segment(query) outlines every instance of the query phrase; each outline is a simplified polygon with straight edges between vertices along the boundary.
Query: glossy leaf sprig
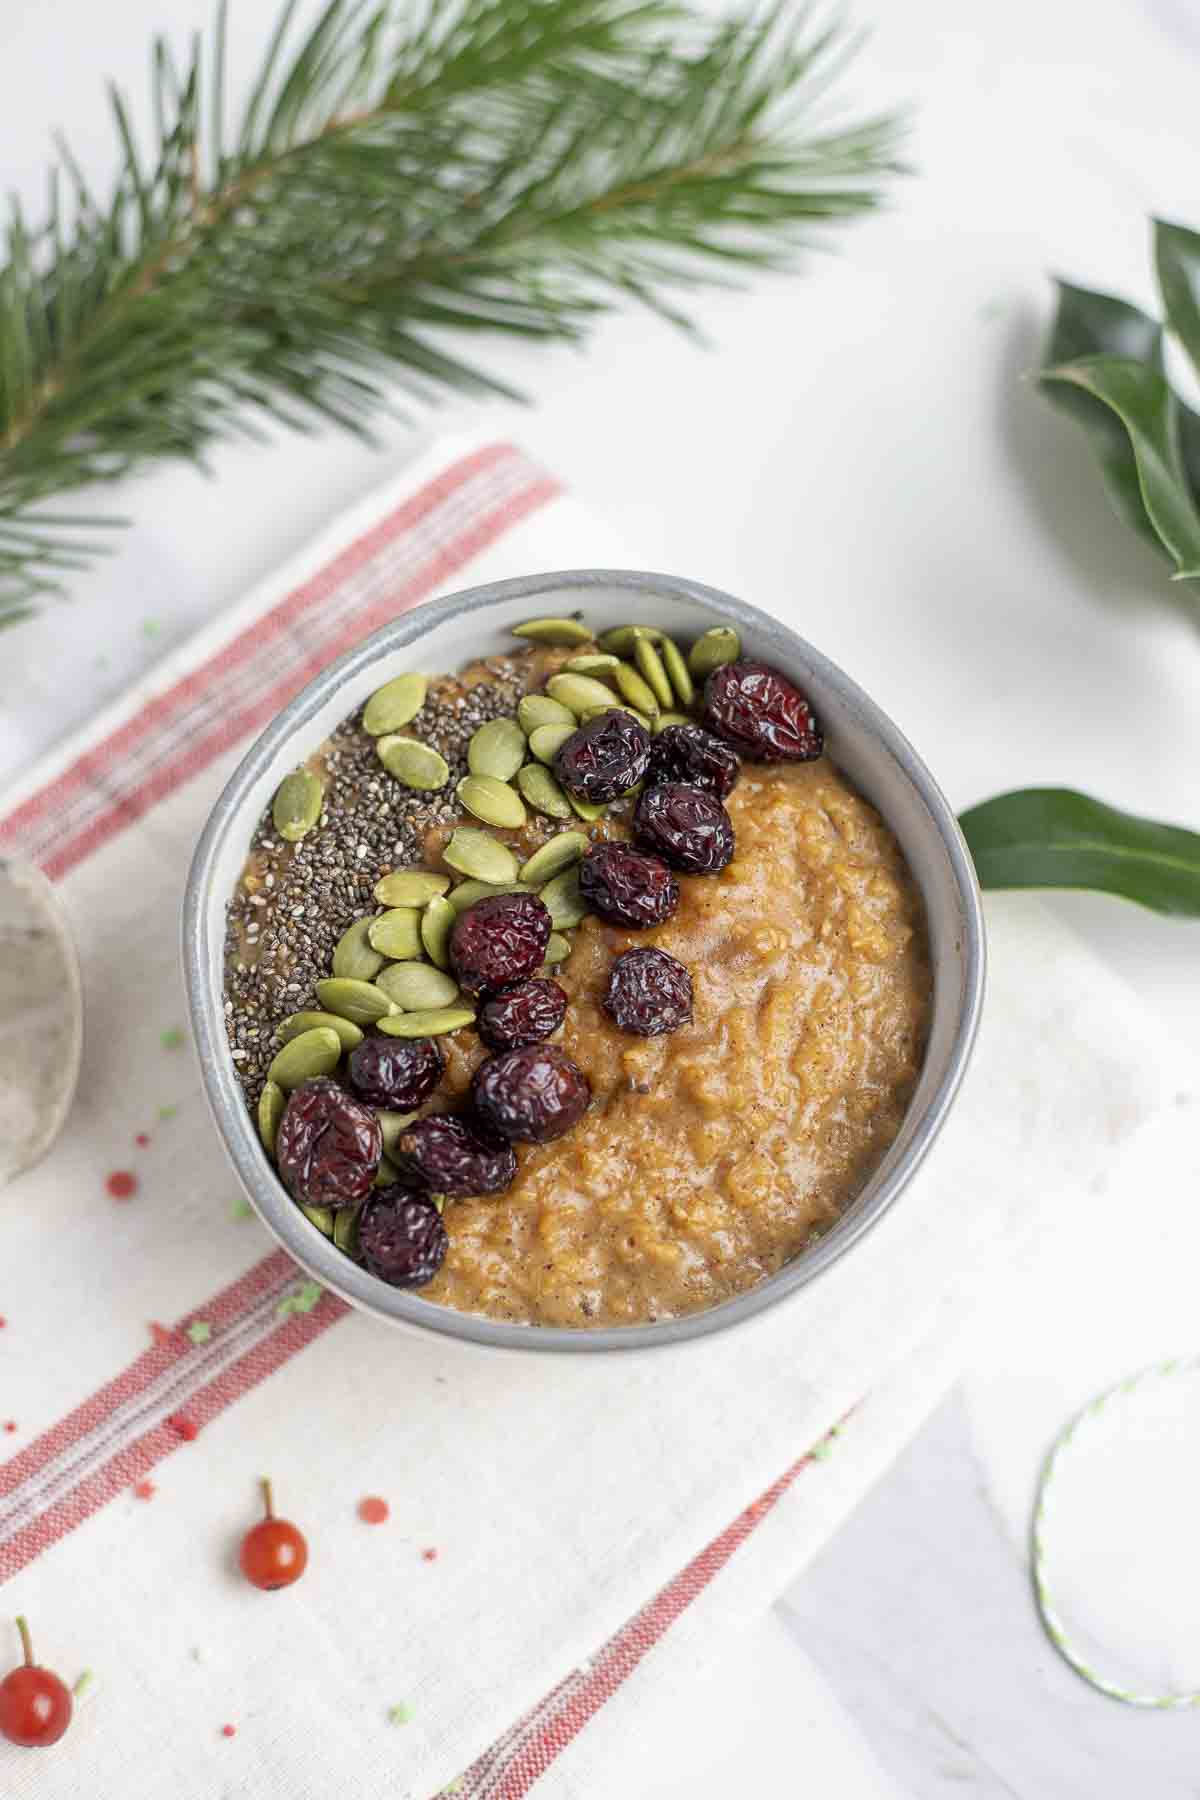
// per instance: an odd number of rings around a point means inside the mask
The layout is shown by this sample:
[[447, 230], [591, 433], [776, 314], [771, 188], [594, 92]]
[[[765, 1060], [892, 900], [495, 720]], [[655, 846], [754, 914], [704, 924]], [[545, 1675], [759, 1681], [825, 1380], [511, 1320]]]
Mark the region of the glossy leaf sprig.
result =
[[1060, 787], [1007, 792], [962, 813], [960, 821], [983, 888], [1069, 888], [1102, 891], [1131, 900], [1162, 914], [1200, 919], [1200, 834], [1122, 812], [1084, 794]]
[[1153, 222], [1155, 262], [1165, 324], [1120, 298], [1059, 282], [1056, 314], [1043, 357], [1039, 378], [1048, 398], [1087, 429], [1108, 495], [1117, 515], [1175, 564], [1174, 580], [1200, 580], [1200, 417], [1178, 397], [1164, 373], [1164, 332], [1170, 332], [1200, 375], [1200, 233], [1174, 223]]
[[677, 293], [751, 269], [784, 267], [832, 221], [871, 210], [894, 163], [896, 120], [839, 121], [827, 92], [853, 42], [805, 6], [789, 21], [778, 4], [717, 24], [673, 0], [331, 0], [304, 37], [292, 28], [297, 0], [288, 0], [240, 119], [226, 105], [225, 0], [207, 46], [197, 43], [181, 68], [161, 38], [152, 45], [150, 153], [121, 94], [111, 94], [121, 169], [108, 196], [94, 195], [65, 144], [51, 173], [45, 221], [32, 226], [14, 201], [0, 261], [0, 623], [11, 622], [100, 548], [90, 520], [61, 505], [65, 497], [169, 455], [199, 459], [220, 435], [253, 432], [255, 412], [302, 430], [326, 419], [360, 433], [391, 383], [421, 399], [504, 388], [453, 344], [492, 331], [538, 340], [578, 340], [609, 305], [634, 299], [683, 324]]

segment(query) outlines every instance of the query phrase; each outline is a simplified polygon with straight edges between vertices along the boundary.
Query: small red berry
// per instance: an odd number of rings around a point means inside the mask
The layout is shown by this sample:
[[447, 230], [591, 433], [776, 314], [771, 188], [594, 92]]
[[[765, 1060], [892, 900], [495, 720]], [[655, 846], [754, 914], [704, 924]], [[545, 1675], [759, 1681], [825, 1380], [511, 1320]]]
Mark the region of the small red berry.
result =
[[137, 1134], [135, 1138], [136, 1145], [140, 1148], [145, 1148], [149, 1146], [151, 1140], [148, 1134], [143, 1132]]
[[134, 1194], [138, 1185], [136, 1176], [130, 1171], [117, 1170], [113, 1172], [107, 1177], [106, 1186], [109, 1195], [116, 1200], [127, 1200]]
[[227, 1739], [232, 1738], [236, 1735], [237, 1727], [231, 1723], [227, 1723], [221, 1727], [221, 1735]]
[[24, 1654], [24, 1663], [11, 1671], [0, 1684], [0, 1735], [22, 1747], [44, 1747], [54, 1744], [63, 1736], [71, 1721], [73, 1705], [70, 1692], [58, 1676], [34, 1663], [28, 1627], [25, 1619], [19, 1617], [16, 1622]]
[[308, 1558], [307, 1540], [297, 1526], [274, 1515], [270, 1481], [262, 1480], [265, 1518], [248, 1531], [242, 1541], [240, 1552], [240, 1565], [243, 1573], [252, 1584], [264, 1590], [275, 1590], [292, 1584], [304, 1573]]
[[390, 1509], [386, 1500], [376, 1496], [368, 1496], [360, 1501], [357, 1509], [359, 1518], [364, 1522], [372, 1525], [385, 1523], [389, 1516]]

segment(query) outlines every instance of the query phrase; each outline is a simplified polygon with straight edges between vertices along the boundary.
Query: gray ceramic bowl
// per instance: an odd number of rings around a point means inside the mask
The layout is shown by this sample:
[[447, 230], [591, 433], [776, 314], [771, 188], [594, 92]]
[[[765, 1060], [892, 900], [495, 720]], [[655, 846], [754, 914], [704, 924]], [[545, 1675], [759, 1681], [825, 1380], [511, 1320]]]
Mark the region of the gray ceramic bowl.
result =
[[[979, 892], [968, 851], [942, 792], [901, 732], [849, 678], [789, 629], [751, 606], [690, 580], [632, 571], [571, 571], [490, 584], [425, 604], [378, 631], [311, 681], [247, 752], [213, 809], [194, 856], [184, 901], [183, 953], [191, 1016], [209, 1103], [223, 1144], [259, 1217], [301, 1266], [347, 1301], [380, 1319], [486, 1346], [536, 1351], [596, 1352], [670, 1345], [728, 1328], [784, 1301], [800, 1306], [801, 1290], [849, 1249], [901, 1194], [928, 1153], [954, 1100], [972, 1049], [982, 1000], [985, 952]], [[511, 649], [510, 626], [530, 616], [567, 614], [578, 607], [598, 631], [630, 620], [658, 623], [687, 642], [714, 623], [731, 622], [741, 633], [745, 653], [781, 667], [810, 696], [824, 727], [830, 755], [894, 829], [924, 896], [931, 938], [935, 985], [930, 1038], [922, 1074], [900, 1134], [861, 1193], [820, 1243], [774, 1276], [729, 1302], [686, 1318], [642, 1326], [583, 1330], [519, 1326], [461, 1314], [380, 1282], [343, 1256], [298, 1212], [266, 1157], [234, 1076], [223, 1029], [222, 958], [226, 905], [241, 871], [252, 832], [280, 780], [380, 684], [407, 669], [451, 671], [473, 657]]]

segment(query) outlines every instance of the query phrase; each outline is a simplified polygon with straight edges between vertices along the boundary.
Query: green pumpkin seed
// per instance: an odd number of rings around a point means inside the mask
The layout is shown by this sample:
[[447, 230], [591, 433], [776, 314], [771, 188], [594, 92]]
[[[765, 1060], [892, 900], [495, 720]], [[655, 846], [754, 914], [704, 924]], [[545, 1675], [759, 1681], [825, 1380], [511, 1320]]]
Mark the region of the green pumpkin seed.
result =
[[391, 1185], [398, 1178], [399, 1170], [384, 1151], [381, 1157], [373, 1183], [374, 1187], [383, 1187]]
[[310, 1079], [331, 1074], [340, 1060], [342, 1047], [338, 1033], [330, 1028], [318, 1027], [302, 1033], [285, 1044], [275, 1057], [268, 1071], [268, 1079], [286, 1091], [290, 1091]]
[[399, 1136], [418, 1116], [416, 1112], [403, 1113], [387, 1110], [379, 1110], [376, 1115], [382, 1132], [384, 1153], [390, 1156], [394, 1153]]
[[472, 775], [488, 777], [504, 782], [510, 781], [524, 761], [527, 751], [525, 732], [512, 718], [498, 718], [489, 721], [479, 727], [473, 735], [468, 746], [468, 769]]
[[653, 731], [655, 735], [673, 725], [689, 724], [694, 722], [681, 712], [661, 712], [653, 722]]
[[530, 641], [553, 646], [573, 646], [591, 642], [594, 636], [589, 628], [575, 617], [547, 617], [527, 621], [513, 628], [513, 635]]
[[695, 697], [695, 688], [682, 653], [672, 639], [664, 637], [658, 645], [658, 651], [678, 704], [686, 708], [693, 704]]
[[653, 693], [660, 709], [673, 707], [675, 697], [661, 656], [657, 647], [646, 638], [639, 638], [634, 644], [634, 657], [638, 670]]
[[741, 653], [740, 639], [736, 630], [728, 627], [714, 627], [703, 633], [690, 650], [688, 657], [688, 669], [697, 682], [703, 682], [716, 668], [738, 659]]
[[423, 908], [432, 898], [444, 895], [450, 885], [450, 878], [445, 875], [417, 869], [406, 869], [392, 872], [381, 879], [374, 888], [374, 898], [382, 905], [390, 907]]
[[583, 716], [580, 723], [588, 723], [591, 719], [602, 716], [606, 713], [617, 712], [623, 712], [632, 717], [648, 731], [653, 729], [651, 718], [634, 707], [624, 703], [615, 701], [607, 707], [590, 709]]
[[299, 1209], [306, 1218], [326, 1237], [333, 1237], [334, 1216], [332, 1208], [319, 1206], [311, 1206], [304, 1203], [299, 1203]]
[[579, 818], [589, 822], [593, 822], [605, 816], [608, 810], [608, 805], [604, 803], [594, 803], [585, 801], [570, 793], [568, 796], [572, 809]]
[[548, 725], [535, 728], [529, 739], [529, 747], [539, 762], [549, 765], [553, 762], [561, 746], [575, 733], [577, 726], [573, 721], [570, 725]]
[[[613, 691], [602, 682], [585, 675], [560, 673], [551, 677], [547, 684], [547, 690], [550, 696], [569, 708], [577, 718], [589, 707], [611, 704]], [[619, 678], [619, 670], [614, 672]]]
[[524, 696], [517, 708], [517, 722], [528, 738], [540, 725], [573, 725], [575, 715], [565, 706], [542, 692]]
[[516, 881], [518, 876], [517, 858], [507, 846], [485, 832], [472, 827], [459, 827], [453, 833], [443, 852], [443, 859], [452, 868], [464, 875], [495, 884]]
[[379, 1029], [387, 1035], [408, 1039], [423, 1038], [444, 1035], [474, 1023], [475, 1013], [473, 1008], [464, 1005], [400, 1013], [379, 1022]]
[[526, 802], [536, 811], [554, 819], [569, 819], [573, 816], [570, 804], [561, 786], [549, 768], [537, 762], [525, 765], [517, 774], [517, 785]]
[[311, 771], [301, 768], [286, 776], [276, 791], [272, 805], [272, 819], [277, 834], [287, 842], [298, 842], [313, 828], [320, 816], [324, 793], [323, 783]]
[[397, 735], [389, 735], [377, 739], [376, 750], [380, 760], [387, 771], [408, 788], [416, 791], [431, 792], [442, 788], [449, 779], [450, 769], [444, 758], [434, 749], [414, 738]]
[[260, 1138], [269, 1156], [274, 1156], [277, 1132], [285, 1109], [286, 1099], [283, 1089], [277, 1082], [268, 1079], [260, 1094], [257, 1112], [257, 1120]]
[[632, 625], [626, 625], [611, 629], [599, 635], [597, 640], [603, 650], [621, 655], [627, 655], [632, 653], [635, 642], [641, 637], [649, 638], [653, 642], [659, 641], [665, 634], [655, 627]]
[[526, 823], [525, 807], [518, 793], [504, 781], [485, 775], [470, 774], [457, 783], [456, 794], [460, 803], [465, 809], [484, 822], [499, 828], [518, 829]]
[[588, 848], [589, 841], [584, 834], [573, 831], [558, 834], [532, 854], [520, 871], [521, 879], [535, 886], [539, 886], [580, 861]]
[[429, 679], [420, 673], [405, 673], [395, 678], [373, 693], [365, 704], [362, 722], [364, 730], [375, 737], [398, 731], [415, 717], [425, 703]]
[[426, 954], [440, 970], [449, 967], [448, 941], [456, 916], [455, 908], [443, 896], [435, 896], [428, 904], [421, 915], [420, 932]]
[[358, 1231], [360, 1206], [338, 1208], [334, 1218], [333, 1241], [336, 1247], [352, 1258], [356, 1258], [358, 1254]]
[[411, 908], [393, 908], [371, 922], [368, 934], [372, 946], [393, 962], [420, 958], [423, 952], [420, 931], [420, 912]]
[[571, 867], [555, 877], [540, 890], [540, 897], [550, 913], [552, 928], [558, 932], [573, 928], [581, 923], [588, 911], [581, 892], [577, 867]]
[[552, 932], [547, 944], [544, 956], [544, 967], [552, 968], [566, 961], [571, 951], [570, 941], [560, 933]]
[[342, 935], [335, 949], [332, 961], [333, 976], [367, 982], [371, 981], [383, 965], [385, 958], [370, 945], [368, 934], [373, 920], [367, 916], [354, 922]]
[[623, 698], [645, 716], [653, 717], [660, 709], [656, 694], [639, 672], [627, 663], [622, 663], [616, 673], [617, 686]]
[[564, 672], [596, 676], [603, 679], [608, 679], [607, 672], [616, 668], [620, 660], [617, 656], [606, 653], [593, 653], [569, 659], [564, 665]]
[[455, 918], [479, 900], [499, 894], [517, 892], [531, 892], [529, 885], [519, 880], [501, 883], [494, 883], [477, 880], [470, 880], [460, 884], [447, 898]]
[[276, 1029], [276, 1034], [282, 1042], [287, 1042], [306, 1031], [322, 1027], [334, 1030], [338, 1035], [343, 1051], [353, 1050], [362, 1040], [363, 1034], [360, 1028], [350, 1020], [332, 1013], [309, 1010], [295, 1013], [282, 1021]]
[[377, 978], [377, 984], [397, 1006], [406, 1011], [429, 1010], [447, 1006], [458, 999], [459, 986], [450, 975], [425, 963], [407, 962], [388, 968]]
[[364, 980], [348, 978], [325, 978], [316, 984], [317, 994], [323, 1008], [364, 1027], [371, 1025], [394, 1010], [393, 1004], [378, 987]]

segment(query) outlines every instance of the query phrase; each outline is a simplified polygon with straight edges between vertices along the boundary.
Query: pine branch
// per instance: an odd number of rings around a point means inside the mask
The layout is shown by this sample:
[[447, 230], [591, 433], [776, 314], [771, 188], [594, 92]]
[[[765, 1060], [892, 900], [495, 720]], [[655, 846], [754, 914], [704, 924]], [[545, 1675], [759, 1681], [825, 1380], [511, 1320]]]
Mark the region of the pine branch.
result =
[[241, 118], [231, 130], [226, 107], [225, 3], [221, 0], [208, 53], [197, 40], [181, 71], [160, 39], [151, 54], [152, 153], [144, 158], [126, 101], [110, 91], [122, 165], [108, 200], [96, 200], [64, 142], [51, 175], [45, 222], [31, 230], [13, 200], [0, 276], [0, 624], [13, 621], [102, 549], [94, 521], [56, 510], [61, 497], [171, 455], [202, 461], [207, 445], [229, 433], [256, 434], [259, 413], [303, 431], [326, 419], [363, 435], [395, 383], [414, 400], [506, 390], [446, 342], [472, 331], [579, 340], [598, 313], [628, 297], [686, 325], [675, 294], [755, 268], [784, 268], [834, 220], [871, 210], [893, 161], [898, 125], [890, 117], [840, 125], [822, 98], [853, 41], [804, 12], [790, 24], [779, 7], [715, 26], [664, 0], [332, 0], [303, 37], [288, 0]]

